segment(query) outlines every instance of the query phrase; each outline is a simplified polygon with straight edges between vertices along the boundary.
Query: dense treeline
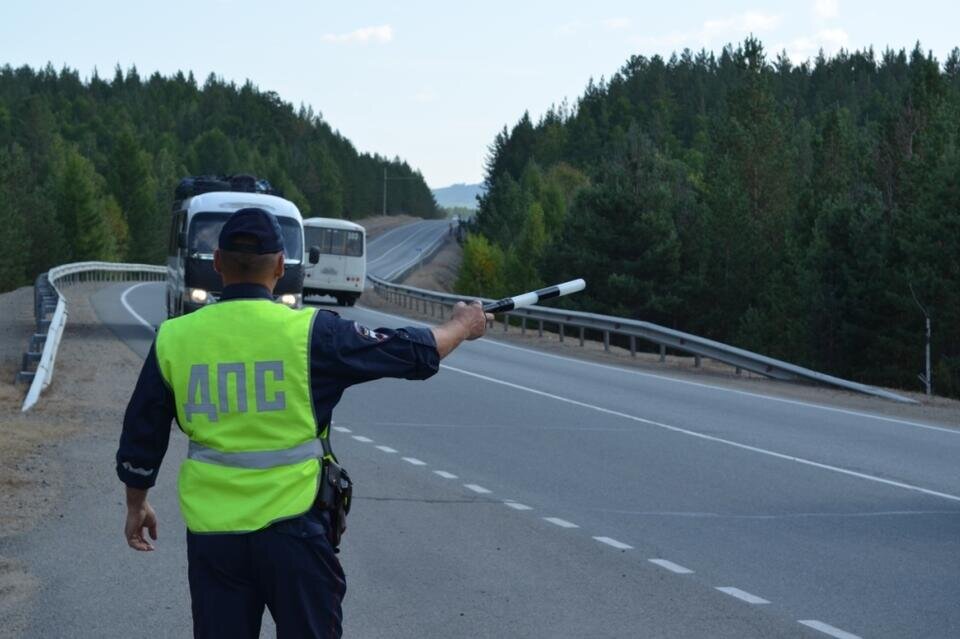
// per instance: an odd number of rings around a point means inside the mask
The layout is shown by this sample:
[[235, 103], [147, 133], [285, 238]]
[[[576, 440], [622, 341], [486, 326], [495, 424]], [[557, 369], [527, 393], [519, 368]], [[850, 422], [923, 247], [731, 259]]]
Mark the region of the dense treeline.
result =
[[166, 77], [156, 74], [142, 80], [135, 68], [124, 73], [118, 68], [111, 82], [95, 74], [85, 83], [75, 70], [0, 67], [0, 292], [31, 281], [34, 276], [55, 264], [84, 259], [117, 259], [151, 263], [162, 260], [174, 185], [186, 174], [252, 173], [270, 180], [308, 216], [360, 218], [381, 211], [384, 169], [390, 177], [415, 178], [389, 182], [388, 212], [443, 217], [421, 175], [401, 160], [360, 153], [308, 107], [296, 110], [273, 93], [261, 91], [248, 82], [241, 86], [210, 76], [201, 88], [191, 74]]
[[783, 54], [770, 61], [757, 40], [749, 39], [737, 47], [727, 46], [720, 54], [684, 52], [669, 59], [634, 57], [608, 81], [591, 82], [574, 107], [553, 108], [536, 123], [527, 115], [497, 136], [488, 159], [485, 196], [467, 241], [460, 289], [493, 296], [582, 275], [589, 289], [565, 302], [570, 306], [650, 320], [862, 381], [914, 388], [923, 365], [923, 305], [933, 319], [933, 377], [936, 392], [960, 396], [960, 49], [942, 64], [922, 51], [844, 52], [795, 66]]

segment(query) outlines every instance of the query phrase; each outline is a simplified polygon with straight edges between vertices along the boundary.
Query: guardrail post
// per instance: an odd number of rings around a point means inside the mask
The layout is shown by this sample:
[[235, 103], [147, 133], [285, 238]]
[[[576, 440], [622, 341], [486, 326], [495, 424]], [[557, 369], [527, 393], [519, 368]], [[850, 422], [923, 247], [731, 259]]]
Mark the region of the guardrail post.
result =
[[508, 332], [509, 324], [509, 315], [508, 313], [504, 313], [503, 317], [503, 321], [504, 325], [503, 332], [506, 333]]
[[659, 359], [660, 363], [665, 363], [666, 359], [666, 347], [664, 344], [660, 344], [659, 350], [660, 352], [660, 357]]
[[630, 341], [630, 348], [631, 356], [636, 357], [636, 337], [632, 335], [631, 335], [629, 339]]
[[579, 327], [579, 344], [582, 348], [584, 346], [585, 336], [585, 330], [583, 326]]
[[742, 371], [742, 370], [739, 366], [735, 368], [736, 374], [737, 376], [741, 375]]
[[526, 322], [527, 320], [525, 315], [521, 319], [521, 334], [525, 336], [526, 326]]
[[700, 355], [696, 355], [694, 356], [695, 364], [695, 368], [699, 368], [701, 365], [701, 357]]
[[543, 320], [541, 319], [542, 320], [538, 320], [538, 333], [539, 337], [543, 337]]
[[562, 344], [564, 342], [565, 324], [561, 323], [558, 323], [559, 335], [559, 340]]
[[610, 332], [608, 331], [603, 331], [603, 338], [604, 350], [608, 352], [609, 352], [610, 340]]

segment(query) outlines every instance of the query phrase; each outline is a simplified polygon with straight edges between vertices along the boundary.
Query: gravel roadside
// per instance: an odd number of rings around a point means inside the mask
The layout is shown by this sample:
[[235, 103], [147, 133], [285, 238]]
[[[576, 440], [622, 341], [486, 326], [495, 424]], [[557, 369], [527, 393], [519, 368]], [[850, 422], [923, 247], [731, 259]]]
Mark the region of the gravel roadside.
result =
[[[32, 289], [27, 288], [0, 295], [0, 352], [3, 368], [0, 382], [0, 557], [0, 635], [19, 636], [29, 619], [32, 596], [43, 586], [26, 565], [8, 551], [9, 543], [29, 533], [43, 519], [59, 519], [64, 482], [84, 483], [88, 470], [65, 463], [64, 449], [78, 438], [89, 437], [114, 438], [118, 436], [124, 408], [143, 362], [96, 319], [87, 297], [99, 286], [91, 284], [66, 288], [69, 317], [56, 361], [56, 372], [52, 383], [34, 409], [24, 415], [19, 409], [27, 386], [12, 384], [11, 353], [15, 355], [14, 369], [32, 331]], [[69, 539], [71, 532], [65, 525], [64, 538]]]

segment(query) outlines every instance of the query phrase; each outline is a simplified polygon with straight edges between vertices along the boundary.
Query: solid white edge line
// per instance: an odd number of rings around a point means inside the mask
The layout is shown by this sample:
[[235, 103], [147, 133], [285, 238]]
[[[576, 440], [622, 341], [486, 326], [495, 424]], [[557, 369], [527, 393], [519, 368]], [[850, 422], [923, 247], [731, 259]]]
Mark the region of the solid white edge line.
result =
[[375, 447], [385, 453], [392, 454], [397, 453], [398, 451], [388, 446], [382, 445], [378, 445]]
[[[519, 351], [542, 357], [570, 362], [576, 364], [600, 368], [615, 372], [628, 374], [712, 390], [720, 392], [725, 392], [765, 400], [871, 419], [957, 435], [960, 435], [960, 430], [879, 415], [853, 410], [768, 395], [686, 380], [663, 375], [563, 356], [505, 343], [494, 339], [480, 339], [482, 343]], [[361, 306], [362, 311], [375, 313], [407, 322], [411, 325], [432, 326], [429, 324], [397, 315]]]
[[358, 435], [353, 435], [352, 438], [359, 442], [364, 443], [369, 443], [373, 442], [373, 440], [367, 437]]
[[441, 470], [433, 470], [434, 474], [446, 479], [458, 479], [457, 475]]
[[337, 431], [343, 433], [351, 433], [352, 431], [348, 428], [340, 426], [333, 426], [332, 428]]
[[612, 538], [603, 536], [596, 536], [592, 538], [599, 542], [621, 550], [629, 550], [634, 548], [627, 544]]
[[769, 601], [753, 594], [734, 587], [716, 587], [717, 590], [750, 604], [769, 604]]
[[817, 620], [799, 620], [798, 623], [819, 631], [823, 633], [839, 639], [861, 639], [861, 636], [853, 634]]
[[479, 494], [490, 494], [492, 491], [476, 484], [464, 484], [464, 488], [465, 487], [470, 490]]
[[135, 311], [127, 301], [127, 295], [132, 291], [137, 288], [148, 284], [152, 284], [157, 282], [142, 282], [127, 288], [122, 294], [120, 300], [123, 306], [132, 317], [153, 333], [155, 333], [157, 328]]
[[502, 385], [610, 415], [642, 423], [689, 436], [730, 446], [748, 451], [767, 455], [772, 457], [837, 473], [946, 499], [951, 501], [960, 502], [960, 496], [933, 490], [914, 485], [883, 478], [815, 461], [745, 444], [647, 419], [594, 405], [468, 371], [441, 363], [440, 367], [493, 383]]
[[522, 511], [527, 511], [532, 510], [532, 507], [526, 505], [518, 502], [508, 500], [503, 502], [503, 504], [515, 510]]
[[647, 561], [677, 574], [693, 574], [694, 571], [675, 563], [665, 559], [656, 558], [652, 558]]
[[543, 517], [543, 520], [560, 527], [565, 528], [578, 528], [580, 527], [576, 524], [560, 518], [552, 517]]
[[407, 462], [413, 465], [418, 466], [424, 466], [428, 464], [419, 459], [411, 457], [403, 457], [402, 459]]

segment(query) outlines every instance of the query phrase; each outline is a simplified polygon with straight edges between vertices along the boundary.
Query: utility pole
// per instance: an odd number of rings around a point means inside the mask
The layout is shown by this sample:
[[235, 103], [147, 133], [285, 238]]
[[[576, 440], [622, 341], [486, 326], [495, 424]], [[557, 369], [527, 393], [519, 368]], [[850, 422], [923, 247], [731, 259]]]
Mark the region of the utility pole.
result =
[[383, 184], [382, 207], [382, 215], [387, 216], [387, 180], [414, 180], [419, 179], [415, 176], [403, 177], [387, 177], [387, 169], [385, 166], [383, 173]]
[[927, 396], [932, 395], [931, 360], [931, 320], [927, 311], [918, 299], [911, 284], [909, 286], [914, 301], [923, 313], [925, 317], [925, 374], [918, 375], [919, 379], [925, 386]]

